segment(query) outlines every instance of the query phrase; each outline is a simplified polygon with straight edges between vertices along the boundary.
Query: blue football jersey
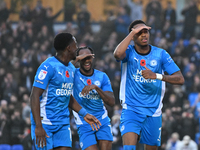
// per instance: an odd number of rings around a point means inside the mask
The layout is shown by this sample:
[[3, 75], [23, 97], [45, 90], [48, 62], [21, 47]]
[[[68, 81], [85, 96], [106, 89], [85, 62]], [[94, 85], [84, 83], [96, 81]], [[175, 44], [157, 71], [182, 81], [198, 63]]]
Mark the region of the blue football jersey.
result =
[[[111, 85], [111, 83], [107, 75], [103, 72], [99, 71], [95, 69], [93, 75], [89, 76], [86, 76], [81, 73], [79, 68], [77, 68], [75, 72], [73, 94], [74, 97], [81, 106], [86, 109], [87, 112], [93, 115], [98, 119], [102, 122], [101, 123], [110, 121], [109, 117], [108, 119], [107, 111], [104, 105], [103, 101], [97, 91], [95, 90], [90, 91], [89, 94], [85, 95], [82, 95], [81, 92], [83, 88], [87, 85], [95, 84], [96, 85], [104, 91], [108, 91], [113, 92]], [[76, 124], [79, 125], [86, 124], [86, 123], [83, 118], [84, 117], [79, 116], [76, 112], [73, 111], [73, 112], [75, 119]]]
[[[42, 121], [43, 124], [51, 125], [68, 124], [69, 124], [69, 115], [70, 115], [69, 111], [68, 106], [70, 99], [70, 95], [72, 94], [74, 78], [75, 69], [74, 65], [70, 62], [66, 65], [56, 57], [53, 56], [45, 60], [39, 67], [35, 76], [33, 86], [36, 87], [40, 88], [45, 90], [40, 98], [40, 114]], [[32, 124], [34, 124], [34, 120], [31, 112], [31, 120]]]
[[154, 79], [144, 79], [140, 71], [145, 70], [144, 64], [148, 68], [155, 73], [164, 74], [165, 71], [170, 75], [180, 70], [178, 66], [174, 62], [169, 54], [164, 50], [160, 48], [150, 45], [150, 51], [147, 55], [140, 54], [136, 51], [134, 45], [129, 45], [126, 51], [126, 56], [121, 62], [121, 72], [120, 95], [120, 99], [123, 109], [129, 109], [134, 111], [138, 113], [145, 114], [149, 116], [160, 116], [162, 107], [163, 106], [162, 101], [165, 91], [165, 82], [160, 80]]

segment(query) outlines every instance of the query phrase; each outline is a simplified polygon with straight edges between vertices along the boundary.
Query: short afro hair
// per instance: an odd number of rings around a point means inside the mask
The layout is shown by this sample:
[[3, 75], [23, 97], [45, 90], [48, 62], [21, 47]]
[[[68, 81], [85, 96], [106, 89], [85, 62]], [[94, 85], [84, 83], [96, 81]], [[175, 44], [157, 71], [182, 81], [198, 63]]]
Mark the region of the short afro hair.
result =
[[54, 47], [56, 50], [57, 51], [63, 51], [70, 43], [74, 41], [72, 34], [68, 33], [60, 33], [56, 35], [54, 39]]
[[132, 22], [129, 27], [129, 34], [131, 32], [133, 27], [138, 24], [145, 24], [146, 26], [146, 23], [144, 21], [140, 20], [136, 20]]
[[91, 47], [85, 46], [81, 47], [79, 47], [77, 51], [77, 56], [78, 56], [80, 51], [84, 49], [86, 49], [90, 50], [93, 55], [94, 53], [94, 51]]

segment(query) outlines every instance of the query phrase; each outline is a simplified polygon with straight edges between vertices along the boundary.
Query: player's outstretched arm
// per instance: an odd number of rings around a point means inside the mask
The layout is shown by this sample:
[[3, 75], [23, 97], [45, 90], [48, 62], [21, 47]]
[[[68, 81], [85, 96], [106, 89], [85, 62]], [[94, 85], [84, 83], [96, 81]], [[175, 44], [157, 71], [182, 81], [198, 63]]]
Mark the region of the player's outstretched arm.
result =
[[108, 91], [104, 91], [97, 86], [95, 85], [88, 85], [84, 87], [81, 93], [82, 93], [82, 95], [88, 94], [89, 92], [90, 91], [94, 89], [96, 90], [104, 102], [110, 106], [114, 106], [115, 104], [115, 98], [113, 92]]
[[69, 107], [75, 111], [84, 118], [84, 120], [88, 123], [89, 123], [93, 130], [94, 130], [94, 127], [97, 131], [99, 129], [101, 124], [99, 120], [94, 116], [88, 113], [87, 112], [84, 108], [83, 109], [71, 94], [69, 105]]
[[[181, 72], [182, 71], [178, 71], [176, 72], [171, 75], [158, 75], [160, 76], [159, 79], [160, 80], [173, 84], [180, 84], [180, 85], [184, 84], [185, 80], [184, 82], [184, 78]], [[142, 76], [146, 79], [158, 79], [158, 78], [157, 74], [153, 72], [145, 66], [144, 66], [146, 70], [142, 70]]]
[[38, 147], [42, 147], [46, 146], [46, 138], [44, 137], [49, 137], [46, 133], [42, 126], [40, 114], [40, 102], [39, 98], [42, 94], [44, 91], [45, 90], [35, 87], [33, 87], [32, 90], [30, 97], [31, 108], [34, 120], [36, 125], [35, 131], [36, 141], [36, 145], [37, 143]]

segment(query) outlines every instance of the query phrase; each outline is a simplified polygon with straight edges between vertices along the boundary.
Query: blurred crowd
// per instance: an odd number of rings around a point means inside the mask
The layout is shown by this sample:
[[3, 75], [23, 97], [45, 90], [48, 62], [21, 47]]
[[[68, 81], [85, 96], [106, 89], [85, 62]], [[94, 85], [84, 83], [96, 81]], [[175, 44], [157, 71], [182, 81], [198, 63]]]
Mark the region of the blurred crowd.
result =
[[[197, 22], [197, 17], [199, 13], [195, 0], [190, 0], [181, 11], [181, 15], [185, 18], [182, 22], [177, 22], [177, 12], [168, 1], [167, 6], [164, 10], [159, 0], [150, 0], [145, 9], [141, 0], [119, 0], [118, 9], [115, 11], [106, 11], [106, 20], [96, 23], [100, 26], [100, 30], [94, 30], [91, 18], [91, 12], [87, 11], [87, 4], [80, 4], [80, 10], [74, 13], [74, 9], [69, 11], [74, 5], [72, 0], [66, 2], [65, 7], [53, 15], [53, 11], [51, 7], [44, 7], [40, 0], [32, 10], [26, 5], [23, 6], [19, 14], [19, 20], [14, 28], [13, 23], [8, 19], [11, 12], [6, 6], [5, 1], [0, 1], [0, 82], [0, 144], [22, 144], [25, 150], [31, 150], [32, 144], [30, 133], [30, 106], [29, 97], [35, 74], [37, 67], [47, 58], [54, 55], [55, 51], [53, 47], [53, 37], [59, 32], [69, 32], [74, 35], [77, 39], [79, 46], [87, 45], [93, 48], [95, 52], [95, 68], [102, 71], [106, 72], [111, 81], [116, 100], [116, 104], [113, 108], [106, 106], [111, 120], [113, 136], [113, 150], [118, 150], [122, 149], [122, 143], [119, 128], [121, 109], [119, 98], [120, 74], [120, 63], [115, 60], [113, 56], [113, 52], [118, 43], [128, 34], [128, 27], [131, 22], [136, 19], [141, 19], [145, 16], [147, 25], [151, 26], [150, 35], [150, 43], [164, 49], [169, 53], [180, 68], [185, 78], [185, 84], [182, 86], [167, 84], [166, 92], [163, 102], [163, 116], [162, 139], [160, 150], [175, 150], [192, 147], [200, 148], [200, 46], [200, 32], [198, 32], [199, 25]], [[71, 116], [71, 126], [73, 138], [73, 150], [80, 150], [78, 136], [73, 116]], [[55, 20], [61, 13], [65, 13], [65, 20], [62, 24], [66, 24], [66, 29], [54, 31]], [[138, 145], [137, 149], [143, 150], [142, 145]], [[76, 14], [76, 19], [69, 17]]]

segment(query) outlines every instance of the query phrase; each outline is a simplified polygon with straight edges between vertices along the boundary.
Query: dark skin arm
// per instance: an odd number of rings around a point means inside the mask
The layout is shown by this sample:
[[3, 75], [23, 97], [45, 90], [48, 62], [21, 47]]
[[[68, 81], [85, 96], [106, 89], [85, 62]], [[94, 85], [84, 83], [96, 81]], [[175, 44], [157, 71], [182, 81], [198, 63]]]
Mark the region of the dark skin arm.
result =
[[[181, 72], [182, 71], [178, 71], [176, 72], [171, 75], [163, 75], [163, 77], [162, 81], [163, 81], [173, 84], [180, 84], [180, 85], [184, 84], [184, 78]], [[153, 72], [145, 66], [144, 66], [146, 70], [142, 70], [142, 76], [146, 79], [156, 79], [156, 73]]]
[[[90, 125], [92, 129], [93, 131], [95, 127], [96, 131], [97, 130], [99, 129], [101, 124], [99, 120], [95, 117], [92, 115], [88, 113], [84, 118], [85, 121], [89, 124], [90, 124]], [[70, 108], [78, 113], [81, 109], [82, 108], [72, 95], [71, 95], [69, 104], [69, 108]]]
[[81, 93], [82, 93], [82, 95], [90, 93], [88, 92], [94, 89], [96, 90], [104, 102], [110, 106], [114, 106], [115, 104], [115, 98], [113, 92], [108, 91], [104, 91], [97, 86], [95, 85], [88, 85], [84, 87]]
[[46, 144], [46, 138], [44, 137], [49, 137], [46, 133], [42, 126], [40, 114], [40, 102], [39, 98], [42, 94], [44, 91], [45, 90], [35, 87], [33, 87], [32, 90], [30, 97], [31, 108], [34, 120], [36, 125], [35, 131], [36, 141], [36, 145], [37, 143], [38, 147], [40, 147], [40, 143], [43, 145], [41, 145], [43, 148]]
[[123, 60], [126, 56], [126, 50], [131, 41], [132, 39], [133, 41], [133, 37], [142, 30], [145, 29], [149, 30], [150, 29], [152, 28], [147, 26], [146, 26], [142, 26], [137, 28], [132, 28], [132, 31], [121, 41], [115, 49], [113, 55], [114, 53], [114, 57], [118, 60]]
[[94, 54], [86, 54], [82, 55], [76, 56], [76, 59], [73, 61], [72, 62], [73, 66], [74, 65], [80, 60], [84, 59], [84, 58], [92, 56], [94, 59]]

